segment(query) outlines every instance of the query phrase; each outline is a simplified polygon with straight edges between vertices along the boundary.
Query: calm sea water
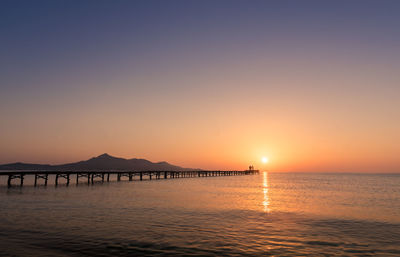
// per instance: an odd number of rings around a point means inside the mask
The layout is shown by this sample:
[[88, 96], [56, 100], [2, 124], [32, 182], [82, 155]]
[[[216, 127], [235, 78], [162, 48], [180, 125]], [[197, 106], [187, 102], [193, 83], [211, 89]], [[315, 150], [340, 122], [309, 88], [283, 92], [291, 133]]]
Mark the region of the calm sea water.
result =
[[3, 180], [0, 189], [0, 256], [270, 256], [400, 256], [400, 175], [321, 174], [303, 173], [262, 173], [259, 175], [176, 179], [145, 181], [98, 183], [88, 186], [83, 183], [79, 185], [36, 187], [31, 186], [7, 188]]

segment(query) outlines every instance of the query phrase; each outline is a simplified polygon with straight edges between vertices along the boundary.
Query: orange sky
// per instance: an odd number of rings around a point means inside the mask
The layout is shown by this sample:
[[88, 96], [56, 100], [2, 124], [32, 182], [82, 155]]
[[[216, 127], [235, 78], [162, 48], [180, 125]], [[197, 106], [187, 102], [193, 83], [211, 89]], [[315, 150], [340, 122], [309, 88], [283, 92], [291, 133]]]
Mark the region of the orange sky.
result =
[[[22, 161], [26, 162], [59, 163], [76, 161], [89, 158], [106, 152], [112, 155], [127, 158], [140, 157], [155, 161], [165, 160], [171, 163], [187, 167], [195, 167], [211, 169], [245, 169], [250, 163], [258, 168], [279, 171], [397, 172], [400, 166], [398, 156], [400, 145], [394, 143], [400, 130], [400, 121], [396, 119], [398, 105], [395, 94], [386, 93], [371, 95], [360, 95], [358, 91], [342, 93], [333, 91], [335, 83], [342, 84], [346, 83], [366, 88], [367, 79], [353, 78], [349, 81], [338, 78], [334, 81], [322, 81], [313, 77], [293, 80], [272, 78], [261, 74], [256, 78], [233, 72], [230, 78], [207, 75], [207, 80], [187, 79], [183, 82], [177, 79], [171, 84], [192, 84], [195, 89], [176, 92], [172, 103], [167, 93], [154, 96], [153, 90], [138, 92], [128, 87], [119, 92], [114, 92], [112, 87], [84, 96], [85, 102], [78, 98], [70, 101], [57, 99], [42, 99], [29, 101], [25, 110], [14, 109], [15, 116], [8, 119], [1, 137], [2, 142], [0, 149], [2, 162]], [[307, 88], [288, 87], [288, 92], [281, 89], [293, 84], [308, 84]], [[266, 167], [260, 160], [263, 155], [271, 159]], [[149, 85], [162, 83], [149, 78]], [[316, 88], [321, 84], [326, 85], [324, 89]], [[114, 82], [128, 84], [133, 82]]]

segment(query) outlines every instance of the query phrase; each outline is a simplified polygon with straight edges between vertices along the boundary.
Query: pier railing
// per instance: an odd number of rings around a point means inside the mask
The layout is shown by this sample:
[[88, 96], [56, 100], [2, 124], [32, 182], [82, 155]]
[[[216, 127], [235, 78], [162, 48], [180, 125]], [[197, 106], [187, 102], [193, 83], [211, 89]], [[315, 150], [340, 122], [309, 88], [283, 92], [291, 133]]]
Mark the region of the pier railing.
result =
[[128, 171], [118, 170], [96, 171], [91, 170], [73, 171], [61, 171], [57, 170], [51, 171], [29, 170], [18, 170], [13, 171], [0, 171], [0, 176], [8, 176], [7, 183], [8, 187], [12, 186], [12, 180], [19, 180], [19, 185], [23, 187], [25, 177], [29, 176], [34, 178], [34, 186], [38, 185], [39, 180], [43, 180], [46, 187], [50, 176], [55, 176], [54, 184], [57, 186], [62, 179], [68, 186], [71, 182], [71, 179], [74, 178], [76, 184], [79, 184], [80, 180], [88, 184], [92, 184], [96, 181], [109, 182], [112, 175], [116, 176], [117, 181], [121, 181], [122, 177], [127, 177], [131, 182], [136, 178], [141, 181], [145, 179], [149, 180], [156, 179], [173, 179], [177, 178], [200, 177], [231, 176], [259, 174], [258, 170], [228, 171], [207, 171], [203, 170], [193, 171]]

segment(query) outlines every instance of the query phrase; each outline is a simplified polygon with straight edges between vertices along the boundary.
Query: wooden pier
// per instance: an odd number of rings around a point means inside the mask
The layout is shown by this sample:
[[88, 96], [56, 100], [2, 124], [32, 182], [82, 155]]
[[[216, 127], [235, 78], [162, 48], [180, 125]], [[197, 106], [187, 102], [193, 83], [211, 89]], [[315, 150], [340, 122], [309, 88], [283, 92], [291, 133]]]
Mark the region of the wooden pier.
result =
[[123, 177], [127, 177], [129, 181], [133, 181], [135, 177], [139, 180], [166, 179], [186, 178], [193, 177], [205, 177], [228, 176], [249, 175], [258, 174], [260, 171], [251, 169], [252, 170], [236, 171], [35, 171], [31, 170], [27, 171], [0, 171], [0, 176], [8, 176], [7, 184], [10, 188], [13, 180], [19, 180], [19, 185], [24, 186], [24, 178], [28, 176], [34, 176], [34, 186], [37, 186], [39, 180], [43, 180], [46, 187], [50, 176], [56, 177], [54, 183], [56, 187], [62, 180], [66, 185], [70, 184], [71, 177], [75, 177], [76, 184], [78, 185], [81, 178], [81, 181], [87, 184], [92, 184], [96, 181], [105, 182], [109, 182], [112, 175], [116, 176], [117, 181], [121, 181]]

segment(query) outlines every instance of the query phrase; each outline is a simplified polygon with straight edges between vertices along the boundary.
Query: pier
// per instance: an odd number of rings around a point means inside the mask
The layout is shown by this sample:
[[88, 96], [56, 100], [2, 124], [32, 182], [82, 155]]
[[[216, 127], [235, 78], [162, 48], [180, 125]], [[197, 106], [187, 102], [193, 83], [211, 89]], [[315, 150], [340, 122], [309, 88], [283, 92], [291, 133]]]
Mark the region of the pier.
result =
[[44, 186], [47, 186], [50, 176], [54, 176], [54, 185], [57, 186], [61, 181], [68, 186], [71, 182], [71, 177], [74, 177], [77, 186], [79, 183], [92, 184], [96, 181], [105, 182], [109, 182], [112, 175], [117, 178], [115, 180], [120, 181], [124, 178], [132, 182], [135, 178], [140, 181], [144, 180], [161, 179], [174, 179], [179, 178], [202, 177], [230, 176], [249, 175], [259, 174], [259, 170], [249, 169], [251, 170], [235, 171], [157, 171], [36, 171], [32, 170], [26, 171], [0, 171], [0, 176], [8, 176], [7, 184], [10, 188], [13, 184], [13, 180], [19, 181], [16, 185], [23, 186], [24, 184], [24, 179], [29, 176], [34, 177], [34, 182], [33, 186], [37, 186], [40, 181], [42, 181]]

